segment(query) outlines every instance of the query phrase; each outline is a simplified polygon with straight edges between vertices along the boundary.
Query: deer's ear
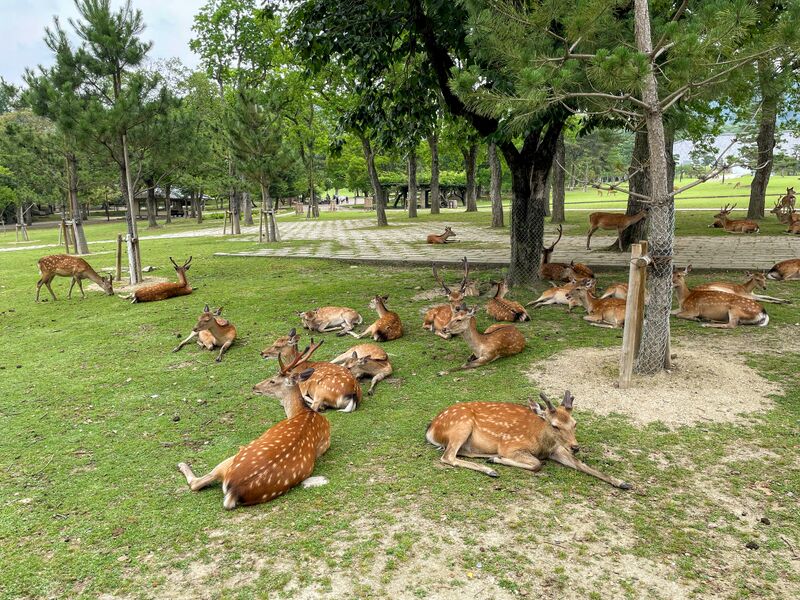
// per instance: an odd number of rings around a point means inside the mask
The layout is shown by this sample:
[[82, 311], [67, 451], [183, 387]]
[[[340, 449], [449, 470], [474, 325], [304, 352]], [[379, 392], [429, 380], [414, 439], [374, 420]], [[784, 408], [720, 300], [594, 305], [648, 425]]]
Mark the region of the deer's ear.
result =
[[292, 338], [296, 336], [296, 328], [292, 328], [289, 333], [289, 337]]
[[388, 301], [389, 297], [389, 295], [384, 295], [383, 297], [382, 295], [382, 300], [384, 301]]
[[223, 309], [223, 307], [221, 306], [215, 311], [215, 315], [220, 316]]
[[358, 355], [356, 351], [353, 351], [352, 355], [350, 356], [353, 358], [358, 358]]
[[690, 263], [685, 269], [685, 273], [688, 273], [692, 271], [692, 266]]
[[305, 381], [310, 378], [313, 373], [314, 373], [314, 369], [312, 367], [311, 369], [307, 369], [300, 373], [294, 376], [295, 381]]
[[210, 312], [210, 308], [208, 304], [206, 304], [203, 309], [205, 313], [206, 313]]

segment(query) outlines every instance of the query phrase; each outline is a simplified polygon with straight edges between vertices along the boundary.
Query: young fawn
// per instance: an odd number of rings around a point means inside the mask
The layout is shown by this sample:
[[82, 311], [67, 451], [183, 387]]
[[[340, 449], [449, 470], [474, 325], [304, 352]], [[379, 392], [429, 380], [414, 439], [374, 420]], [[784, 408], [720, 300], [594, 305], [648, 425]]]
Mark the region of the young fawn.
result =
[[340, 330], [342, 335], [346, 332], [352, 330], [355, 325], [360, 325], [363, 321], [362, 316], [356, 311], [352, 309], [344, 307], [322, 307], [314, 310], [297, 313], [301, 319], [303, 327], [311, 331], [322, 332], [327, 332]]
[[739, 284], [728, 282], [718, 281], [699, 285], [693, 288], [693, 291], [710, 290], [730, 293], [747, 298], [762, 302], [781, 304], [784, 303], [791, 303], [790, 301], [766, 295], [752, 293], [754, 289], [767, 290], [767, 282], [766, 274], [758, 272], [745, 272], [746, 280], [744, 284]]
[[573, 278], [568, 284], [561, 286], [555, 286], [546, 290], [535, 300], [525, 305], [528, 306], [533, 305], [534, 308], [551, 305], [568, 305], [568, 313], [576, 306], [580, 306], [581, 302], [575, 297], [567, 298], [567, 294], [581, 286], [586, 286], [593, 290], [596, 283], [595, 278], [584, 278], [579, 281]]
[[473, 308], [468, 310], [459, 310], [445, 328], [444, 333], [460, 333], [473, 352], [466, 363], [459, 368], [462, 369], [475, 368], [490, 363], [499, 358], [519, 354], [526, 346], [526, 341], [523, 335], [513, 325], [501, 323], [495, 324], [486, 329], [483, 334], [478, 332], [475, 317], [477, 309]]
[[397, 313], [388, 310], [386, 306], [389, 296], [384, 296], [376, 295], [370, 302], [369, 307], [377, 312], [379, 317], [373, 324], [360, 334], [349, 331], [348, 333], [358, 339], [368, 335], [376, 341], [388, 341], [400, 338], [403, 334], [403, 328], [402, 323]]
[[444, 244], [448, 243], [448, 239], [452, 237], [456, 237], [456, 235], [450, 227], [446, 226], [443, 234], [438, 235], [434, 234], [427, 235], [427, 244]]
[[646, 218], [648, 214], [648, 209], [643, 209], [638, 213], [631, 215], [602, 212], [594, 212], [589, 215], [590, 225], [587, 237], [586, 248], [590, 250], [590, 241], [592, 236], [597, 229], [610, 230], [616, 230], [618, 235], [617, 239], [619, 250], [623, 250], [621, 237], [623, 231], [632, 225]]
[[585, 285], [581, 285], [566, 294], [567, 300], [577, 299], [582, 303], [588, 314], [582, 318], [594, 326], [608, 328], [619, 328], [623, 326], [625, 321], [626, 301], [616, 298], [610, 298], [600, 299], [595, 297], [591, 288]]
[[221, 318], [222, 306], [212, 312], [207, 303], [190, 335], [172, 350], [176, 352], [196, 337], [198, 345], [212, 351], [216, 347], [221, 348], [215, 360], [221, 362], [222, 356], [234, 342], [237, 334], [236, 328], [228, 320]]
[[502, 280], [497, 282], [491, 282], [496, 288], [495, 296], [489, 300], [486, 306], [487, 313], [494, 319], [498, 321], [520, 322], [529, 321], [530, 317], [524, 307], [518, 302], [504, 298], [510, 289], [506, 280]]
[[673, 275], [673, 287], [676, 289], [680, 308], [671, 312], [675, 317], [696, 321], [705, 320], [713, 323], [702, 323], [703, 327], [734, 329], [739, 324], [766, 326], [769, 321], [769, 317], [761, 305], [757, 302], [751, 299], [725, 292], [706, 290], [690, 290], [687, 285], [685, 279], [691, 268], [690, 264], [686, 269], [675, 271]]
[[54, 301], [57, 299], [51, 287], [51, 281], [57, 276], [68, 277], [72, 278], [68, 294], [70, 300], [73, 287], [77, 281], [82, 298], [86, 298], [82, 285], [82, 279], [88, 279], [100, 286], [107, 295], [114, 295], [112, 274], [107, 278], [100, 276], [83, 258], [67, 255], [51, 255], [39, 258], [38, 265], [41, 276], [37, 283], [36, 302], [39, 302], [40, 291], [42, 284], [46, 286]]
[[775, 280], [782, 280], [786, 281], [791, 280], [800, 280], [800, 259], [789, 259], [776, 263], [769, 271], [766, 275], [768, 279]]
[[352, 375], [357, 379], [367, 376], [371, 378], [371, 383], [367, 393], [371, 396], [377, 383], [389, 376], [393, 373], [393, 368], [385, 352], [382, 352], [383, 357], [374, 357], [371, 355], [359, 355], [358, 351], [354, 349], [349, 357], [342, 363], [345, 368], [349, 369]]
[[452, 316], [461, 304], [465, 296], [465, 292], [467, 281], [468, 269], [465, 257], [464, 262], [464, 273], [459, 289], [452, 290], [444, 283], [439, 274], [435, 265], [432, 267], [435, 280], [439, 283], [448, 299], [448, 304], [437, 305], [428, 310], [424, 315], [422, 328], [428, 330], [445, 339], [450, 339], [451, 335], [442, 333], [442, 330], [452, 318]]
[[555, 407], [544, 394], [540, 395], [546, 405], [545, 410], [533, 401], [528, 407], [510, 403], [496, 402], [466, 402], [453, 405], [438, 414], [428, 427], [426, 437], [428, 442], [444, 450], [441, 461], [451, 466], [471, 469], [496, 478], [499, 474], [490, 467], [458, 458], [484, 458], [493, 463], [535, 471], [541, 470], [543, 461], [549, 459], [562, 465], [590, 475], [621, 489], [631, 489], [630, 485], [622, 480], [603, 474], [574, 457], [580, 448], [575, 436], [576, 422], [572, 415], [574, 399], [567, 390], [560, 406]]
[[254, 393], [279, 397], [287, 418], [277, 423], [258, 438], [239, 450], [237, 454], [221, 462], [207, 475], [200, 477], [195, 476], [188, 464], [180, 463], [177, 467], [184, 475], [191, 490], [197, 491], [221, 480], [224, 497], [223, 506], [228, 509], [271, 501], [311, 477], [317, 459], [328, 450], [330, 443], [330, 425], [324, 416], [308, 409], [301, 395], [299, 384], [310, 377], [313, 373], [310, 369], [299, 373], [292, 372], [293, 365], [289, 364], [275, 377], [256, 386]]
[[192, 293], [192, 288], [188, 283], [185, 273], [189, 270], [192, 257], [190, 256], [188, 260], [180, 267], [170, 256], [169, 258], [175, 269], [179, 282], [164, 282], [141, 287], [134, 292], [131, 302], [134, 303], [158, 301], [180, 296], [188, 295]]

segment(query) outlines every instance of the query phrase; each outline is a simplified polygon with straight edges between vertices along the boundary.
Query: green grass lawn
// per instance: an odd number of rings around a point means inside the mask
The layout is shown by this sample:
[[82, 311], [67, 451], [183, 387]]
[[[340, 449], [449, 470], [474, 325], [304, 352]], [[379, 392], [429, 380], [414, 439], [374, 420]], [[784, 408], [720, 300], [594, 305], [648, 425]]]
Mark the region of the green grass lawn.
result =
[[[628, 493], [548, 462], [539, 475], [500, 466], [500, 479], [439, 465], [439, 452], [424, 442], [425, 425], [444, 407], [458, 401], [494, 399], [522, 403], [539, 392], [523, 373], [531, 363], [568, 348], [619, 346], [621, 332], [588, 327], [577, 312], [543, 308], [521, 327], [529, 342], [525, 352], [477, 371], [438, 377], [437, 372], [460, 365], [470, 353], [462, 340], [443, 341], [420, 329], [421, 312], [429, 303], [411, 297], [434, 286], [428, 269], [375, 268], [312, 260], [214, 258], [212, 253], [229, 248], [222, 239], [143, 240], [143, 262], [159, 267], [153, 275], [173, 277], [168, 257], [195, 256], [188, 277], [197, 290], [191, 296], [137, 306], [96, 292], [66, 301], [67, 279], [53, 283], [59, 302], [33, 303], [40, 249], [0, 253], [0, 322], [4, 352], [0, 370], [0, 597], [178, 597], [251, 598], [329, 595], [336, 598], [420, 597], [539, 597], [602, 598], [668, 598], [670, 592], [651, 588], [642, 574], [595, 563], [594, 549], [605, 544], [625, 562], [658, 566], [675, 582], [698, 597], [787, 598], [800, 588], [799, 562], [786, 560], [785, 539], [800, 549], [798, 434], [800, 430], [800, 347], [780, 348], [776, 340], [797, 339], [797, 306], [769, 306], [770, 327], [722, 331], [702, 330], [689, 322], [675, 322], [674, 335], [680, 339], [741, 340], [753, 367], [770, 379], [787, 382], [790, 392], [747, 425], [707, 424], [673, 430], [658, 424], [638, 428], [622, 417], [599, 417], [575, 404], [585, 461], [634, 485]], [[369, 298], [386, 293], [406, 324], [406, 337], [386, 345], [396, 372], [353, 414], [329, 413], [333, 443], [316, 468], [331, 484], [311, 490], [297, 489], [267, 505], [225, 512], [219, 487], [191, 494], [175, 465], [182, 460], [204, 473], [283, 417], [278, 401], [252, 395], [252, 386], [276, 371], [275, 363], [262, 361], [258, 352], [297, 323], [295, 311], [326, 304], [352, 305], [370, 322]], [[205, 303], [222, 306], [241, 336], [220, 365], [194, 345], [169, 353], [188, 332]], [[765, 515], [772, 521], [752, 533], [741, 530], [739, 514], [706, 491], [711, 484], [730, 498], [760, 502], [748, 518]], [[763, 453], [725, 468], [721, 461], [733, 447], [759, 448]], [[333, 357], [354, 342], [328, 334], [317, 358]], [[96, 269], [113, 266], [113, 244], [92, 244]], [[407, 583], [410, 573], [440, 570], [447, 575], [437, 584]], [[800, 283], [773, 285], [768, 293], [800, 300]], [[122, 225], [90, 226], [90, 240], [111, 239]], [[594, 576], [582, 578], [574, 568], [594, 564]], [[603, 273], [600, 286], [623, 276], [619, 273]], [[755, 537], [759, 551], [743, 549]], [[44, 243], [51, 232], [35, 231]], [[712, 537], [707, 523], [719, 524]]]

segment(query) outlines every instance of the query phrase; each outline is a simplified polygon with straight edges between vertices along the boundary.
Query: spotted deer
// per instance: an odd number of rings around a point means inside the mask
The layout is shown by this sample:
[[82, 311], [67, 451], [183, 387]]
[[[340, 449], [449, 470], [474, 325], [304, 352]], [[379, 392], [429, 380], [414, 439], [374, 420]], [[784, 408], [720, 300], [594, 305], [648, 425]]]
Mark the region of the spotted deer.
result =
[[619, 328], [623, 326], [625, 321], [626, 301], [615, 298], [610, 298], [600, 299], [595, 297], [591, 288], [585, 285], [577, 287], [566, 295], [568, 300], [577, 299], [582, 303], [588, 314], [582, 318], [594, 326], [608, 328]]
[[215, 362], [221, 362], [222, 356], [236, 339], [237, 333], [235, 326], [221, 316], [222, 306], [213, 312], [207, 303], [190, 335], [171, 351], [177, 352], [197, 336], [198, 345], [210, 351], [217, 347], [221, 348]]
[[379, 355], [374, 357], [371, 355], [359, 355], [358, 350], [354, 350], [342, 365], [350, 370], [351, 374], [357, 379], [367, 376], [371, 378], [371, 383], [367, 393], [371, 396], [377, 383], [389, 376], [393, 373], [393, 368], [385, 352], [382, 352], [383, 357]]
[[300, 316], [304, 328], [311, 331], [320, 332], [340, 331], [342, 336], [345, 332], [352, 330], [356, 325], [360, 325], [363, 321], [362, 316], [356, 311], [350, 308], [329, 306], [318, 308], [314, 310], [296, 313]]
[[51, 287], [51, 282], [56, 276], [71, 277], [71, 282], [67, 298], [71, 299], [71, 295], [74, 285], [78, 284], [82, 297], [86, 298], [82, 285], [82, 279], [88, 279], [99, 285], [106, 295], [114, 295], [112, 274], [107, 277], [101, 276], [91, 267], [87, 261], [79, 257], [61, 254], [46, 256], [39, 259], [38, 264], [40, 278], [37, 283], [36, 302], [39, 302], [40, 292], [42, 285], [46, 286], [55, 302], [57, 299]]
[[575, 307], [581, 305], [581, 302], [576, 298], [567, 299], [567, 294], [580, 286], [587, 286], [593, 289], [596, 284], [596, 280], [592, 278], [585, 278], [578, 280], [573, 278], [568, 284], [561, 286], [555, 286], [548, 289], [543, 292], [540, 297], [525, 306], [531, 305], [535, 308], [552, 305], [568, 305], [568, 313]]
[[352, 347], [330, 361], [333, 364], [337, 364], [342, 365], [355, 353], [358, 358], [370, 357], [376, 360], [388, 360], [388, 355], [382, 347], [376, 344], [368, 343], [364, 343]]
[[465, 261], [464, 273], [459, 289], [452, 290], [444, 283], [439, 274], [435, 265], [432, 267], [435, 280], [439, 283], [448, 299], [448, 304], [437, 305], [428, 310], [424, 315], [422, 328], [432, 332], [445, 339], [450, 339], [451, 335], [442, 333], [442, 330], [452, 318], [453, 313], [460, 305], [464, 299], [468, 273], [468, 268]]
[[434, 234], [428, 235], [426, 240], [428, 244], [447, 244], [450, 237], [456, 237], [456, 235], [450, 227], [446, 225], [444, 232], [438, 235]]
[[760, 228], [757, 222], [748, 219], [734, 220], [728, 218], [729, 214], [734, 210], [737, 205], [730, 206], [728, 203], [714, 216], [714, 224], [708, 227], [720, 227], [730, 233], [759, 233]]
[[562, 237], [563, 232], [563, 228], [560, 224], [558, 227], [558, 238], [548, 247], [542, 246], [539, 274], [540, 279], [553, 282], [569, 282], [572, 278], [594, 277], [594, 273], [587, 265], [571, 261], [571, 264], [550, 262], [555, 247]]
[[351, 331], [346, 332], [358, 339], [366, 336], [370, 336], [376, 341], [390, 341], [402, 337], [403, 333], [403, 328], [402, 323], [397, 313], [390, 311], [386, 308], [386, 302], [390, 299], [388, 295], [384, 296], [376, 295], [370, 302], [369, 307], [378, 313], [379, 318], [363, 332], [361, 334], [357, 334]]
[[526, 340], [520, 331], [512, 325], [503, 323], [494, 324], [481, 333], [477, 329], [476, 308], [459, 310], [445, 328], [445, 333], [458, 333], [462, 336], [469, 346], [473, 353], [466, 362], [458, 369], [468, 369], [482, 366], [503, 357], [511, 356], [522, 352], [526, 345]]
[[504, 279], [496, 282], [491, 282], [496, 288], [495, 296], [488, 301], [486, 307], [487, 313], [494, 319], [498, 321], [520, 322], [529, 321], [530, 317], [524, 307], [518, 302], [504, 298], [509, 290], [508, 282]]
[[624, 300], [628, 299], [627, 298], [628, 290], [628, 283], [614, 283], [606, 288], [603, 294], [599, 297], [600, 299], [613, 298]]
[[678, 318], [696, 321], [712, 321], [708, 323], [702, 323], [702, 327], [734, 329], [738, 324], [749, 325], [766, 326], [769, 321], [769, 317], [763, 307], [754, 300], [730, 293], [710, 290], [690, 290], [685, 280], [691, 269], [691, 264], [683, 270], [677, 270], [673, 272], [673, 287], [677, 290], [679, 308], [671, 313]]
[[788, 215], [788, 220], [786, 233], [793, 234], [800, 234], [800, 213], [793, 211]]
[[602, 212], [594, 212], [589, 215], [590, 226], [587, 237], [586, 249], [590, 249], [590, 241], [592, 236], [597, 229], [610, 230], [616, 230], [618, 235], [618, 246], [620, 251], [623, 251], [622, 242], [622, 232], [632, 225], [641, 221], [646, 218], [649, 211], [645, 208], [633, 215]]
[[776, 263], [767, 273], [767, 278], [773, 280], [781, 280], [785, 281], [794, 280], [800, 280], [800, 259], [789, 259]]
[[719, 281], [698, 285], [693, 288], [694, 291], [706, 290], [710, 290], [730, 293], [747, 298], [762, 302], [781, 304], [786, 303], [791, 303], [790, 301], [766, 295], [752, 293], [754, 289], [767, 290], [767, 279], [765, 273], [757, 272], [745, 272], [746, 280], [743, 284], [738, 284], [729, 282]]
[[186, 278], [186, 273], [189, 269], [192, 259], [191, 255], [188, 260], [180, 267], [170, 256], [169, 258], [175, 269], [179, 282], [169, 282], [157, 283], [141, 287], [134, 292], [131, 301], [133, 303], [159, 301], [175, 297], [189, 295], [193, 291]]
[[491, 477], [498, 477], [498, 473], [491, 467], [463, 459], [458, 457], [485, 459], [492, 463], [538, 472], [548, 459], [596, 478], [620, 489], [626, 490], [632, 487], [625, 481], [606, 475], [575, 458], [580, 449], [575, 434], [577, 424], [572, 414], [574, 399], [568, 390], [560, 406], [556, 407], [543, 393], [539, 395], [545, 403], [545, 409], [531, 400], [527, 406], [503, 402], [465, 402], [450, 406], [437, 415], [426, 430], [426, 440], [444, 451], [440, 461], [450, 466], [466, 468], [483, 473]]
[[[299, 386], [314, 374], [310, 369], [299, 373], [292, 370], [295, 366], [290, 363], [283, 368], [280, 373], [271, 379], [256, 386], [255, 393], [279, 397], [287, 418], [278, 422], [258, 438], [241, 448], [237, 454], [223, 461], [205, 476], [197, 477], [187, 463], [179, 463], [178, 468], [185, 477], [191, 491], [198, 491], [218, 481], [222, 481], [223, 507], [227, 509], [268, 502], [285, 493], [302, 482], [313, 483], [311, 477], [317, 459], [327, 451], [330, 445], [330, 426], [326, 417], [309, 409], [304, 402]], [[303, 362], [301, 355], [296, 362]]]

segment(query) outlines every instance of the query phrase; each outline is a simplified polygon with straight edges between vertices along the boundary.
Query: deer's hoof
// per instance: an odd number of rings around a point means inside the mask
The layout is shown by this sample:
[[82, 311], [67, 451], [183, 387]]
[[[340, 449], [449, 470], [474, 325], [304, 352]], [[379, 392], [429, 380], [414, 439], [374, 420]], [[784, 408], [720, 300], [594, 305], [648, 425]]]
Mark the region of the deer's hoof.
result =
[[220, 363], [222, 359], [221, 357], [217, 357], [215, 360], [215, 362]]
[[489, 476], [495, 478], [499, 477], [499, 473], [498, 475], [497, 471], [491, 470], [486, 474]]
[[617, 487], [620, 489], [624, 490], [628, 490], [632, 489], [632, 485], [626, 482], [621, 482]]

